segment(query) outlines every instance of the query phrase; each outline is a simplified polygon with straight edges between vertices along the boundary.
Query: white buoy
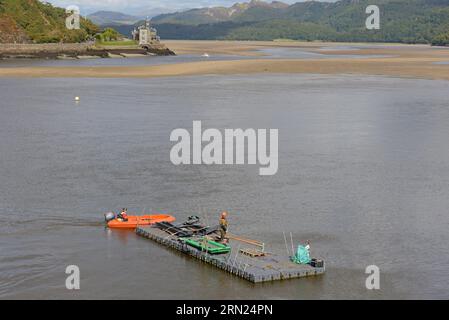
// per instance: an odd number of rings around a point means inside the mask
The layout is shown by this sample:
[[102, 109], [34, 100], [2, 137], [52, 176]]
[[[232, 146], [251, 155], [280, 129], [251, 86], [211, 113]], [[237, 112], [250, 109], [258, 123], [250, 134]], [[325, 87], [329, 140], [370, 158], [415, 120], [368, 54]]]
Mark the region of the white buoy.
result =
[[80, 101], [80, 97], [76, 96], [75, 99], [76, 102], [79, 102]]
[[209, 58], [210, 57], [208, 53], [204, 53], [202, 56], [202, 57]]

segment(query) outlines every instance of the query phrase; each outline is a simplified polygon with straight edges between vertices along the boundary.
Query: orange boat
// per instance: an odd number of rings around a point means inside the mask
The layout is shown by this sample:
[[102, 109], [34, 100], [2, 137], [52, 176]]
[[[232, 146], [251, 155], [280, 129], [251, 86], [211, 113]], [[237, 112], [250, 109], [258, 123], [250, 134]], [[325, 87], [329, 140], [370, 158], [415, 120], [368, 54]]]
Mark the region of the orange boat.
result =
[[132, 216], [127, 216], [127, 221], [123, 221], [116, 218], [106, 223], [109, 228], [128, 229], [135, 229], [137, 226], [150, 225], [161, 222], [171, 222], [175, 221], [175, 217], [170, 215], [160, 214], [154, 215]]

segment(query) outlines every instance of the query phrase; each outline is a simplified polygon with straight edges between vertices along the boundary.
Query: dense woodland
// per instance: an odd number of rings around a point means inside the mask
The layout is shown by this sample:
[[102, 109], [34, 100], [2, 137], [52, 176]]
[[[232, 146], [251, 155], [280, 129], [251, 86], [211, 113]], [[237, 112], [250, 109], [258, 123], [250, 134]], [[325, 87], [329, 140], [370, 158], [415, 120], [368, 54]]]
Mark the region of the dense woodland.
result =
[[65, 23], [67, 15], [65, 9], [55, 7], [50, 4], [41, 2], [36, 0], [0, 0], [0, 42], [27, 42], [44, 43], [65, 42], [69, 43], [74, 42], [82, 42], [98, 32], [98, 27], [88, 20], [81, 18], [79, 30], [67, 30]]
[[[449, 24], [449, 0], [344, 0], [333, 3], [319, 2], [315, 1], [301, 2], [291, 5], [272, 4], [254, 1], [244, 7], [236, 5], [230, 8], [197, 9], [171, 14], [158, 15], [153, 20], [162, 38], [171, 39], [219, 39], [242, 40], [268, 40], [279, 39], [339, 41], [384, 42], [420, 43], [432, 43], [440, 45], [448, 44]], [[365, 21], [368, 16], [365, 12], [366, 7], [373, 4], [378, 5], [380, 9], [381, 25], [380, 30], [366, 30]], [[133, 26], [116, 26], [124, 34], [129, 33]]]
[[[431, 43], [435, 45], [449, 45], [449, 0], [343, 0], [331, 3], [313, 1], [301, 2], [290, 5], [279, 2], [268, 3], [254, 0], [248, 3], [240, 3], [228, 8], [223, 7], [196, 9], [153, 17], [153, 21], [163, 39], [216, 39], [239, 40], [273, 40], [277, 39], [337, 41], [423, 43]], [[66, 10], [35, 0], [0, 0], [0, 42], [33, 42], [37, 43], [60, 42], [82, 42], [99, 32], [100, 28], [87, 19], [81, 18], [81, 30], [68, 30], [65, 26]], [[365, 26], [367, 16], [365, 12], [366, 6], [375, 4], [379, 6], [381, 15], [381, 30], [367, 30]], [[128, 37], [135, 25], [115, 24], [110, 26]]]

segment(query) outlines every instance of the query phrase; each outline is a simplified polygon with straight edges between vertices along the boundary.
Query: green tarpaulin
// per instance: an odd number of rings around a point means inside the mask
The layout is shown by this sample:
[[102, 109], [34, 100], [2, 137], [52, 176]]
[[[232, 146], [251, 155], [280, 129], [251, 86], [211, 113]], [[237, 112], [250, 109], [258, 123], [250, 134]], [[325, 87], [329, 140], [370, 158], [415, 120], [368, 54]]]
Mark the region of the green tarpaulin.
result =
[[311, 259], [310, 258], [309, 252], [304, 246], [300, 245], [298, 245], [297, 251], [296, 255], [292, 257], [292, 261], [298, 264], [306, 264], [310, 263]]

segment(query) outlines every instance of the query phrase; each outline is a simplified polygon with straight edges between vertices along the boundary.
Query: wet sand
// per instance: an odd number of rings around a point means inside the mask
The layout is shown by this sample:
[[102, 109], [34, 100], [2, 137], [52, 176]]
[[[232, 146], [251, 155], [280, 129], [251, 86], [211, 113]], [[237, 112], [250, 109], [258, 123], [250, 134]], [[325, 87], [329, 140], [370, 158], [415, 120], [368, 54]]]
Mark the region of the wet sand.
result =
[[[101, 78], [126, 78], [179, 76], [217, 74], [293, 73], [332, 74], [362, 74], [431, 79], [449, 80], [449, 65], [435, 63], [449, 61], [449, 48], [434, 48], [422, 45], [380, 44], [356, 44], [334, 43], [309, 43], [289, 41], [270, 42], [210, 41], [166, 41], [167, 46], [178, 54], [202, 54], [207, 52], [209, 55], [222, 54], [241, 56], [246, 58], [252, 55], [253, 59], [225, 61], [206, 61], [150, 66], [56, 67], [32, 67], [0, 68], [0, 77], [78, 77]], [[269, 48], [273, 47], [300, 48], [305, 51], [331, 55], [342, 55], [342, 58], [314, 59], [267, 59], [258, 49]], [[349, 58], [344, 55], [353, 55], [356, 51], [357, 55], [378, 56], [385, 56], [380, 58]]]

